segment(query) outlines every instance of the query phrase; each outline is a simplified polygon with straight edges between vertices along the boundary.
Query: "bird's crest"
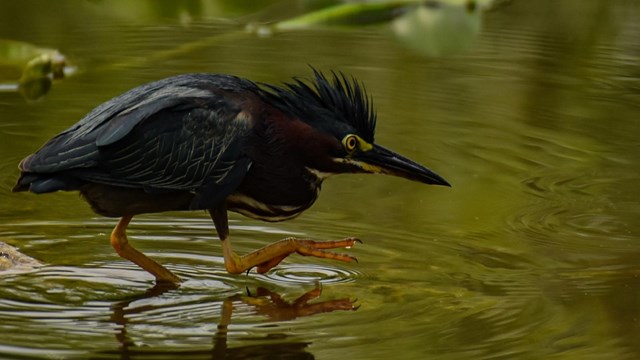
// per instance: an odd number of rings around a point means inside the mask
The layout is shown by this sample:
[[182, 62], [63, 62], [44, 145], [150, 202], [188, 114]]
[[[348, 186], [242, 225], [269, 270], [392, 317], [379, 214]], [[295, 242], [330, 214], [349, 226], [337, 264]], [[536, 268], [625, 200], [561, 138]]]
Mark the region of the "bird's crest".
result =
[[298, 116], [304, 121], [313, 122], [329, 118], [348, 125], [356, 130], [361, 137], [369, 143], [373, 143], [376, 123], [376, 114], [373, 108], [372, 100], [367, 94], [362, 84], [352, 77], [350, 79], [342, 72], [331, 72], [332, 76], [330, 80], [321, 72], [313, 68], [314, 78], [311, 84], [295, 77], [292, 82], [284, 83], [282, 87], [264, 84], [267, 89], [266, 95], [272, 99], [276, 105], [283, 110], [292, 112]]

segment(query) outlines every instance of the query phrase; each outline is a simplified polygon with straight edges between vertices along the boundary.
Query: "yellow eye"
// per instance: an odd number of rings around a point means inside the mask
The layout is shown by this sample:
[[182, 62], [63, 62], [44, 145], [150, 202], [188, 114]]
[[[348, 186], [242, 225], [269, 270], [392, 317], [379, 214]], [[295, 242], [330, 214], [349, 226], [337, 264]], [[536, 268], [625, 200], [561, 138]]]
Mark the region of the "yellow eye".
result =
[[351, 153], [356, 150], [356, 149], [358, 145], [358, 141], [357, 136], [353, 135], [347, 135], [343, 140], [343, 144], [345, 148], [345, 150], [349, 153]]

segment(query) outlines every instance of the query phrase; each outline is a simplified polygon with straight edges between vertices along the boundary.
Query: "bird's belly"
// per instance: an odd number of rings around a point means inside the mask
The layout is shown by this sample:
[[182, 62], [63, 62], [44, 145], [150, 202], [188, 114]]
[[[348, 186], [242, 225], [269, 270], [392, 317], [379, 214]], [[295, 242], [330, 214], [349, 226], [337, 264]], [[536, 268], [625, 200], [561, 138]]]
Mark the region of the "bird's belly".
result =
[[94, 183], [88, 183], [80, 189], [81, 195], [90, 205], [95, 212], [101, 215], [109, 217], [119, 217], [127, 215], [134, 215], [146, 213], [151, 213], [182, 210], [188, 210], [193, 194], [185, 191], [160, 194], [150, 194], [141, 189], [132, 189]]
[[241, 193], [234, 193], [226, 198], [228, 209], [232, 211], [237, 212], [248, 217], [265, 221], [274, 222], [287, 220], [297, 216], [312, 205], [315, 200], [314, 196], [310, 201], [300, 205], [268, 204], [257, 199]]

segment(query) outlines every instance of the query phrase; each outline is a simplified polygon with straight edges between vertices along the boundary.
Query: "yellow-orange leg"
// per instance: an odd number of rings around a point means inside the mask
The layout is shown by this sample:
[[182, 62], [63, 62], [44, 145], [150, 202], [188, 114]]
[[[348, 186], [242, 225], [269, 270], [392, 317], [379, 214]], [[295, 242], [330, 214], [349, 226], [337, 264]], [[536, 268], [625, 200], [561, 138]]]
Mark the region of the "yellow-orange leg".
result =
[[222, 243], [225, 266], [226, 270], [230, 273], [236, 274], [244, 272], [256, 266], [258, 273], [264, 273], [274, 267], [291, 254], [296, 253], [305, 256], [312, 256], [348, 262], [358, 261], [356, 258], [345, 254], [341, 254], [325, 251], [326, 249], [343, 248], [350, 248], [361, 240], [354, 238], [347, 238], [340, 240], [321, 242], [307, 239], [287, 238], [268, 245], [264, 247], [242, 256], [237, 255], [232, 249], [231, 242], [228, 236], [228, 222], [226, 208], [211, 209], [210, 213], [215, 225]]
[[111, 244], [116, 251], [120, 256], [133, 262], [151, 274], [155, 276], [158, 283], [179, 283], [181, 279], [170, 271], [155, 261], [151, 259], [139, 251], [129, 244], [126, 234], [126, 229], [132, 218], [132, 216], [123, 216], [114, 229], [111, 234]]
[[[324, 251], [324, 249], [345, 248], [350, 248], [357, 242], [362, 242], [358, 239], [354, 238], [347, 238], [339, 240], [327, 241], [316, 241], [308, 239], [301, 239], [290, 237], [268, 245], [244, 256], [240, 257], [240, 263], [235, 265], [245, 266], [249, 266], [247, 270], [255, 265], [258, 273], [264, 273], [277, 265], [289, 255], [295, 253], [305, 256], [311, 256], [348, 262], [358, 261], [355, 257], [348, 255]], [[228, 239], [223, 242], [223, 251], [226, 246], [231, 252], [231, 245]]]

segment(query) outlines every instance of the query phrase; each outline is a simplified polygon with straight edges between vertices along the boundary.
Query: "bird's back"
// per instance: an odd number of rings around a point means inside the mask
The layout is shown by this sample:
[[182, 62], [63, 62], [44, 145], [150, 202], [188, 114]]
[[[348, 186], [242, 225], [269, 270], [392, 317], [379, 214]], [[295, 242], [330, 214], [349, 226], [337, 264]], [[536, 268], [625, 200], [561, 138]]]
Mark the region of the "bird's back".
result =
[[227, 75], [199, 74], [186, 74], [150, 83], [131, 90], [98, 106], [77, 123], [48, 141], [35, 153], [25, 158], [20, 164], [21, 176], [13, 190], [42, 193], [64, 190], [76, 190], [88, 183], [93, 183], [124, 188], [141, 189], [148, 193], [187, 191], [204, 195], [236, 186], [249, 165], [241, 150], [241, 143], [251, 124], [247, 114], [241, 113], [238, 103], [247, 100], [241, 97], [256, 94], [258, 88], [250, 81]]

